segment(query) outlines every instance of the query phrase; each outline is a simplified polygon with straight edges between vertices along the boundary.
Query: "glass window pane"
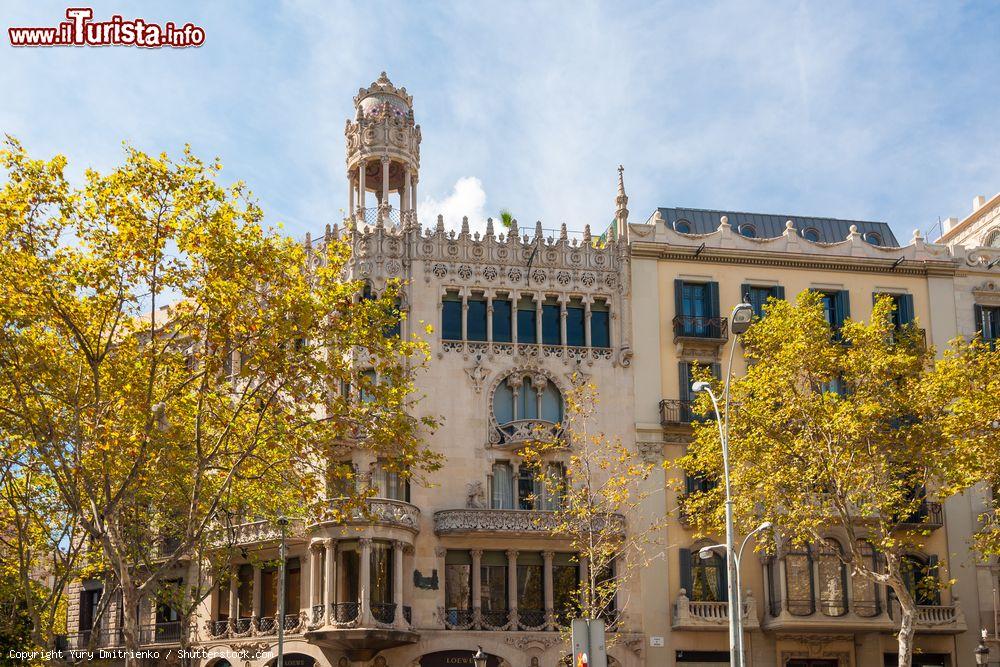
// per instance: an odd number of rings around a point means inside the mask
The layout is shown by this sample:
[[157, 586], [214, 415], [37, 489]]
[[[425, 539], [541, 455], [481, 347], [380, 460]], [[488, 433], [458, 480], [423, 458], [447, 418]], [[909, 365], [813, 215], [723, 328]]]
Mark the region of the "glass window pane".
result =
[[[543, 563], [533, 564], [529, 562], [522, 564], [522, 558], [531, 554], [522, 553], [518, 555], [517, 576], [518, 587], [517, 596], [519, 610], [544, 612], [543, 579]], [[540, 625], [533, 622], [538, 619], [532, 619], [531, 625]], [[537, 554], [540, 560], [541, 555]]]
[[536, 332], [536, 317], [535, 302], [531, 299], [523, 298], [518, 301], [517, 320], [517, 334], [519, 343], [532, 344], [537, 343]]
[[509, 463], [496, 463], [493, 467], [491, 502], [493, 509], [513, 509], [512, 473], [512, 469]]
[[572, 299], [567, 308], [567, 339], [566, 344], [570, 346], [585, 346], [585, 310], [582, 302], [578, 299]]
[[691, 575], [692, 589], [690, 593], [690, 599], [696, 601], [722, 601], [724, 594], [721, 588], [722, 577], [721, 573], [724, 566], [721, 557], [714, 555], [709, 559], [705, 560], [700, 558], [697, 551], [692, 550], [691, 561]]
[[371, 545], [370, 558], [370, 601], [374, 604], [389, 604], [393, 603], [392, 586], [392, 546], [388, 543], [374, 540]]
[[493, 404], [494, 414], [498, 424], [502, 425], [514, 420], [514, 398], [513, 391], [504, 379], [497, 387], [494, 393], [494, 400]]
[[561, 422], [562, 417], [562, 404], [560, 392], [551, 382], [548, 382], [542, 392], [542, 419], [555, 423]]
[[558, 303], [548, 302], [543, 304], [542, 313], [542, 322], [543, 344], [548, 345], [558, 345], [562, 344], [561, 337], [560, 314], [560, 307]]
[[606, 348], [610, 347], [610, 322], [608, 306], [604, 301], [595, 301], [591, 308], [591, 343], [592, 347]]
[[512, 311], [511, 302], [506, 299], [494, 299], [492, 303], [493, 305], [493, 341], [498, 342], [510, 342], [512, 339]]
[[786, 584], [788, 595], [788, 611], [795, 615], [809, 615], [814, 611], [812, 585], [812, 560], [808, 553], [800, 552], [788, 553], [785, 559], [786, 575]]
[[[445, 570], [445, 584], [446, 606], [447, 610], [466, 610], [471, 609], [472, 596], [471, 591], [471, 562], [467, 564], [446, 563]], [[458, 619], [449, 619], [454, 624]]]
[[477, 297], [468, 299], [467, 322], [467, 340], [483, 341], [487, 340], [487, 303], [484, 297]]
[[447, 340], [462, 340], [462, 307], [461, 300], [457, 292], [448, 292], [443, 301], [442, 308], [442, 339]]
[[823, 614], [830, 616], [839, 616], [846, 613], [846, 597], [844, 585], [846, 576], [845, 568], [840, 556], [840, 548], [838, 543], [827, 540], [821, 544], [818, 559], [818, 577], [820, 608]]
[[537, 391], [533, 388], [529, 379], [525, 378], [522, 383], [518, 398], [518, 404], [517, 419], [538, 419], [538, 396]]

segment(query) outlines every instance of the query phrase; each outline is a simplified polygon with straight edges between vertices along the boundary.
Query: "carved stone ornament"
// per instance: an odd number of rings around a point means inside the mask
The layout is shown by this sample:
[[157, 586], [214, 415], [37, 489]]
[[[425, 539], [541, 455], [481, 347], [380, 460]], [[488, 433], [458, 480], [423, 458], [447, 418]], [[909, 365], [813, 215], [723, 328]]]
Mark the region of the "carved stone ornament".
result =
[[483, 385], [489, 374], [489, 372], [483, 364], [478, 364], [475, 366], [465, 370], [466, 373], [473, 385], [474, 390], [476, 394], [480, 394], [482, 391]]
[[637, 442], [637, 448], [642, 459], [647, 463], [658, 463], [663, 459], [662, 451], [663, 446], [661, 442]]
[[484, 489], [482, 481], [474, 481], [467, 484], [467, 495], [466, 508], [471, 509], [482, 509], [486, 507], [486, 502]]
[[529, 634], [507, 635], [504, 642], [520, 650], [532, 650], [545, 651], [554, 646], [564, 643], [562, 639], [558, 636], [554, 636], [550, 633], [544, 634]]

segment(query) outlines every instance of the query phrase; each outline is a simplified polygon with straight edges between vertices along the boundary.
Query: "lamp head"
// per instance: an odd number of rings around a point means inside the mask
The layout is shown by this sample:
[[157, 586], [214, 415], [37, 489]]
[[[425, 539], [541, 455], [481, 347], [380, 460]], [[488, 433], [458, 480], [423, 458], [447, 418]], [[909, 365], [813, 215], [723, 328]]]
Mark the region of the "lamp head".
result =
[[486, 667], [488, 658], [488, 656], [482, 652], [482, 646], [478, 646], [478, 650], [472, 657], [475, 667]]
[[772, 522], [768, 521], [763, 521], [757, 528], [755, 532], [758, 531], [762, 531], [770, 529], [773, 525]]
[[733, 333], [737, 335], [741, 334], [747, 330], [752, 322], [754, 314], [752, 305], [744, 302], [736, 305], [731, 313], [730, 324], [730, 328]]
[[692, 392], [698, 393], [710, 390], [710, 384], [705, 381], [698, 381], [692, 384]]

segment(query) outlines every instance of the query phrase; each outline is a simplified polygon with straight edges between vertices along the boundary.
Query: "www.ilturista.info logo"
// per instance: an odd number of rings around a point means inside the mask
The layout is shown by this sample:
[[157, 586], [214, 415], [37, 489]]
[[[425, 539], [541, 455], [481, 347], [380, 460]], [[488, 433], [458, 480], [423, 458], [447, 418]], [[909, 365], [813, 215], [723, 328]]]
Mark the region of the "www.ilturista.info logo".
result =
[[67, 20], [54, 27], [9, 27], [8, 32], [11, 45], [17, 47], [88, 46], [134, 46], [148, 48], [180, 48], [201, 46], [205, 40], [205, 29], [190, 23], [178, 27], [173, 21], [162, 24], [152, 23], [140, 18], [126, 19], [119, 15], [114, 15], [107, 21], [92, 21], [94, 11], [90, 8], [68, 8], [65, 13]]

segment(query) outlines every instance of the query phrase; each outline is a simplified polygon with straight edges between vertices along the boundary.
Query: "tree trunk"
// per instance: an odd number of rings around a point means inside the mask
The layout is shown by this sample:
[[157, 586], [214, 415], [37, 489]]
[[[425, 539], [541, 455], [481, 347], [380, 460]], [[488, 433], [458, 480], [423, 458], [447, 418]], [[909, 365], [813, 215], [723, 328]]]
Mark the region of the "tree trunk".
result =
[[124, 647], [127, 652], [125, 660], [126, 667], [132, 667], [139, 663], [132, 656], [140, 650], [140, 631], [139, 616], [141, 612], [141, 597], [129, 574], [125, 573], [122, 581], [123, 633]]
[[902, 579], [900, 570], [901, 562], [898, 558], [887, 557], [886, 561], [889, 578], [889, 585], [899, 602], [901, 614], [900, 623], [900, 629], [897, 637], [898, 641], [898, 667], [911, 667], [914, 648], [913, 642], [915, 633], [916, 603]]

